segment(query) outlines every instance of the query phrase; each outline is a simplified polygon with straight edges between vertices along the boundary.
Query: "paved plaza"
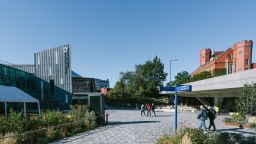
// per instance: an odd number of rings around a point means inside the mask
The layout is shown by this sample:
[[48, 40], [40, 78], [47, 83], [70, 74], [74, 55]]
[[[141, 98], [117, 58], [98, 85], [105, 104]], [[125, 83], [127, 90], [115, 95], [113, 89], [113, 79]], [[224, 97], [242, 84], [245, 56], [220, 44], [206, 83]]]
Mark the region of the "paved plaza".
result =
[[[157, 139], [163, 135], [167, 134], [171, 134], [174, 130], [170, 127], [173, 127], [174, 116], [174, 112], [157, 112], [157, 117], [140, 117], [140, 110], [109, 110], [105, 112], [110, 113], [109, 118], [109, 125], [79, 134], [75, 135], [75, 136], [63, 139], [54, 143], [60, 143], [83, 144], [145, 144], [152, 144], [156, 143]], [[256, 135], [255, 130], [241, 129], [234, 127], [226, 126], [222, 123], [225, 116], [218, 116], [216, 120], [216, 126], [219, 131], [225, 131], [237, 133], [242, 133], [246, 135]], [[197, 113], [187, 112], [179, 112], [179, 122], [181, 122], [179, 126], [197, 127], [199, 122], [196, 118]]]

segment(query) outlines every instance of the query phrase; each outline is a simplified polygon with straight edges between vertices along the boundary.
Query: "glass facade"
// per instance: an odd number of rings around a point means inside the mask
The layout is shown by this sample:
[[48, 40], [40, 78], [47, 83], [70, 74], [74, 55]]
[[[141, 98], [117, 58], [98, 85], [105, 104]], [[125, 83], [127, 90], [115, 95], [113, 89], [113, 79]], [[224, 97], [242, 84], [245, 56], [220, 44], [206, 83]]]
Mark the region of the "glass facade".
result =
[[96, 89], [99, 90], [102, 88], [109, 88], [109, 80], [107, 79], [108, 80], [95, 79], [95, 81]]
[[94, 84], [94, 79], [90, 78], [74, 77], [72, 77], [72, 83], [73, 93], [77, 93], [92, 92], [96, 92], [95, 83]]
[[[50, 83], [37, 77], [33, 74], [14, 68], [13, 67], [2, 64], [0, 64], [0, 85], [11, 86], [13, 86], [18, 88], [32, 96], [40, 101], [40, 104], [42, 108], [57, 108], [64, 109], [69, 108], [69, 103], [66, 103], [65, 97], [59, 96], [62, 95], [70, 95], [70, 93], [63, 90], [55, 86], [52, 88]], [[56, 93], [52, 94], [52, 90], [56, 91]]]

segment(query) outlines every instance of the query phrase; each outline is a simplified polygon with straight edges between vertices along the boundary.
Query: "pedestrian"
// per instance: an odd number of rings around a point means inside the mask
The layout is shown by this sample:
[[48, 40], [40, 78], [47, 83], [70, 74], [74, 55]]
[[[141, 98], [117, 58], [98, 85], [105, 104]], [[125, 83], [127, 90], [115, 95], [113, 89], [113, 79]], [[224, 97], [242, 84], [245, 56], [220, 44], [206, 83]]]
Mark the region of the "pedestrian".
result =
[[147, 116], [149, 116], [149, 114], [151, 118], [151, 106], [150, 104], [147, 104]]
[[155, 117], [156, 117], [155, 108], [155, 106], [153, 102], [151, 108], [151, 109]]
[[198, 114], [197, 119], [201, 120], [200, 121], [199, 129], [201, 129], [203, 126], [203, 128], [206, 132], [207, 128], [206, 130], [205, 120], [207, 120], [207, 112], [205, 108], [201, 105], [200, 108], [200, 110]]
[[145, 111], [145, 105], [143, 103], [141, 106], [141, 117], [144, 113], [144, 116], [146, 116]]
[[209, 109], [208, 112], [208, 116], [210, 123], [209, 121], [209, 125], [208, 130], [210, 130], [213, 125], [213, 131], [216, 131], [216, 129], [214, 121], [217, 116], [216, 117], [217, 114], [214, 108], [212, 106], [207, 109]]
[[139, 109], [138, 106], [137, 102], [136, 105], [136, 110]]

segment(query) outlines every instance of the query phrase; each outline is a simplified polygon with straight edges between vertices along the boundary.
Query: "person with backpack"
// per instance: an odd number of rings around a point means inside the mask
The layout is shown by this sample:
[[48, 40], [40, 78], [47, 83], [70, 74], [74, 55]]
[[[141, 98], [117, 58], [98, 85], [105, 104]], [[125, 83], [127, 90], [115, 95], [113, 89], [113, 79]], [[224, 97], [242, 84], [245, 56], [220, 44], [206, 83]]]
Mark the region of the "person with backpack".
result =
[[145, 105], [143, 103], [141, 106], [141, 117], [144, 113], [144, 116], [146, 116], [145, 111]]
[[216, 131], [216, 129], [214, 121], [216, 117], [217, 114], [214, 108], [212, 107], [207, 108], [209, 109], [208, 114], [209, 122], [210, 120], [208, 130], [210, 130], [213, 125], [213, 131]]
[[201, 105], [200, 108], [200, 110], [198, 114], [197, 119], [201, 120], [200, 121], [199, 129], [201, 129], [203, 127], [204, 130], [207, 131], [205, 123], [205, 120], [207, 120], [207, 112], [205, 108]]
[[156, 117], [155, 108], [154, 102], [153, 104], [152, 102], [151, 109], [152, 111], [155, 117]]

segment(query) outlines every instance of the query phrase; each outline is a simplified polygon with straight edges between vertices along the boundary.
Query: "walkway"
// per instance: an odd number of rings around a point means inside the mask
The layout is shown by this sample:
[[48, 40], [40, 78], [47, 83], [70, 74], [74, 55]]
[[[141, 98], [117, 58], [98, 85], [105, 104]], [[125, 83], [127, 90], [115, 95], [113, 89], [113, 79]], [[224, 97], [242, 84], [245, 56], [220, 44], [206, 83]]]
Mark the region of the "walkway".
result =
[[[157, 139], [161, 136], [165, 134], [169, 134], [172, 132], [171, 127], [173, 124], [173, 113], [157, 112], [157, 117], [140, 117], [140, 111], [134, 110], [110, 110], [106, 111], [110, 114], [109, 122], [110, 120], [110, 125], [86, 132], [77, 135], [72, 137], [66, 138], [55, 143], [60, 143], [83, 144], [129, 144], [152, 144], [156, 143]], [[196, 118], [197, 113], [185, 112], [179, 113], [179, 118], [180, 126], [197, 127], [198, 121]], [[216, 122], [217, 128], [221, 131], [226, 131], [239, 133], [243, 133], [247, 135], [256, 135], [256, 134], [253, 130], [239, 129], [235, 127], [224, 126], [223, 122], [224, 116], [218, 116]]]

